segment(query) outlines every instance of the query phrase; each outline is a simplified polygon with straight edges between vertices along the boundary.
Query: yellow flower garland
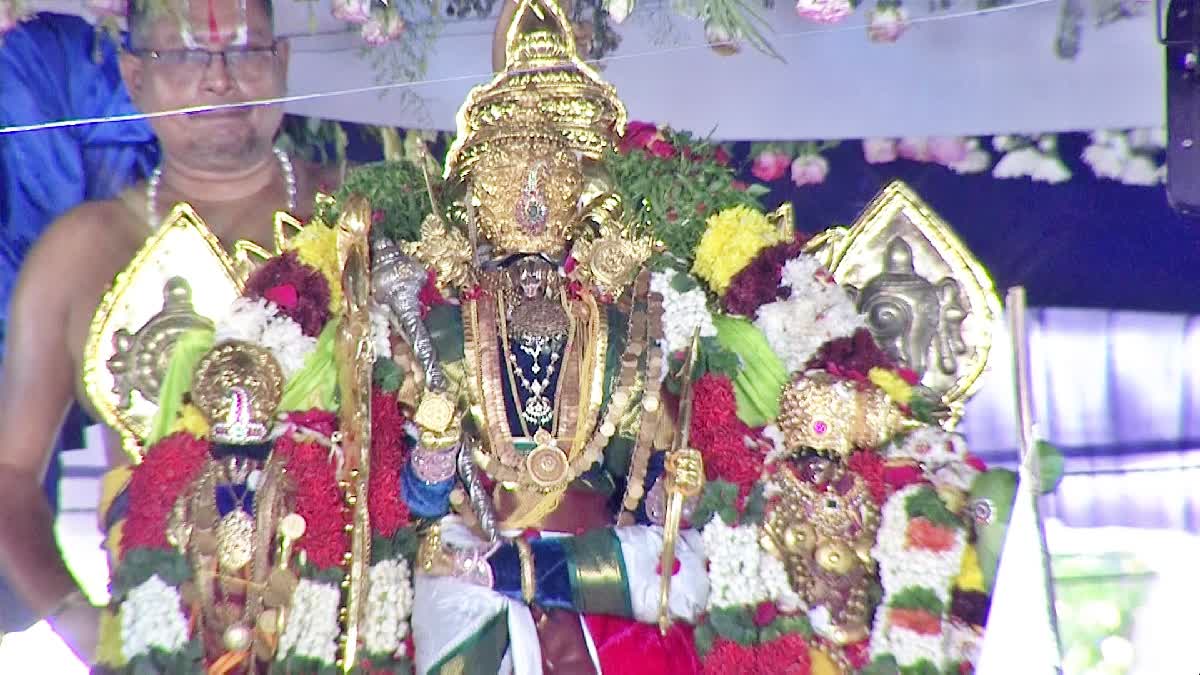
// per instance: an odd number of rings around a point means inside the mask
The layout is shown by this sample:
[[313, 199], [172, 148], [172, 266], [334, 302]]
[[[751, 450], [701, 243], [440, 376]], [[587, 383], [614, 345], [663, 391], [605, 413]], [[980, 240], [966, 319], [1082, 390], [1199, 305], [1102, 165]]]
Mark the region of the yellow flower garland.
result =
[[908, 405], [912, 399], [913, 389], [906, 381], [893, 371], [877, 367], [871, 369], [868, 374], [869, 380], [900, 405]]
[[728, 287], [732, 278], [752, 261], [763, 248], [788, 240], [790, 233], [785, 233], [771, 223], [765, 214], [744, 206], [736, 206], [712, 215], [707, 221], [705, 231], [695, 251], [695, 261], [692, 271], [699, 277], [705, 280], [716, 293], [723, 294]]
[[319, 270], [327, 279], [330, 292], [330, 308], [334, 313], [341, 311], [342, 305], [341, 270], [337, 252], [337, 229], [316, 223], [304, 228], [290, 239], [287, 245], [288, 250], [295, 251], [300, 262]]

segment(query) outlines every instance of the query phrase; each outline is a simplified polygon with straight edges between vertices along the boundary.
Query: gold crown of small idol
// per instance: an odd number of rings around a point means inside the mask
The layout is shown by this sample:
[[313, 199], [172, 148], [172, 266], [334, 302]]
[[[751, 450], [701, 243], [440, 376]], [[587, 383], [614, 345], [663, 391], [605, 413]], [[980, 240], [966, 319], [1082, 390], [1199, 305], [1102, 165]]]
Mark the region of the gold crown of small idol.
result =
[[613, 147], [615, 139], [624, 129], [627, 119], [626, 110], [612, 86], [601, 79], [597, 72], [579, 58], [572, 28], [564, 12], [555, 0], [520, 0], [506, 36], [506, 67], [488, 84], [474, 88], [458, 112], [456, 139], [447, 156], [445, 177], [464, 180], [471, 176], [480, 157], [490, 154], [496, 142], [520, 138], [558, 138], [565, 148], [591, 158], [598, 158]]
[[217, 345], [204, 356], [196, 367], [191, 392], [192, 401], [210, 423], [212, 441], [237, 445], [260, 443], [268, 438], [275, 413], [282, 398], [284, 377], [281, 367], [268, 349], [251, 343], [231, 340]]

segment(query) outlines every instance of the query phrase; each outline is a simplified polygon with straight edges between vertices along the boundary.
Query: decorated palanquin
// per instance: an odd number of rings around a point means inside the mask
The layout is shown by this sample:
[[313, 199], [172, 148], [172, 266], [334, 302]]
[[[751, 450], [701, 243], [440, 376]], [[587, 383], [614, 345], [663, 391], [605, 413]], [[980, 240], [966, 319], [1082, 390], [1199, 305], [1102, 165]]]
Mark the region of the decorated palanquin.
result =
[[987, 276], [946, 225], [901, 184], [888, 186], [855, 224], [806, 239], [796, 233], [790, 209], [764, 212], [757, 188], [736, 182], [724, 151], [681, 133], [630, 122], [614, 90], [578, 58], [566, 16], [552, 0], [521, 0], [507, 35], [505, 69], [466, 100], [441, 173], [405, 162], [364, 167], [303, 228], [281, 215], [273, 251], [242, 243], [228, 256], [186, 206], [180, 208], [116, 283], [96, 316], [86, 384], [105, 420], [123, 433], [135, 465], [107, 478], [103, 509], [114, 565], [113, 610], [105, 624], [104, 664], [116, 671], [490, 673], [964, 673], [978, 654], [1012, 487], [1008, 475], [987, 471], [952, 431], [986, 367], [999, 305]]

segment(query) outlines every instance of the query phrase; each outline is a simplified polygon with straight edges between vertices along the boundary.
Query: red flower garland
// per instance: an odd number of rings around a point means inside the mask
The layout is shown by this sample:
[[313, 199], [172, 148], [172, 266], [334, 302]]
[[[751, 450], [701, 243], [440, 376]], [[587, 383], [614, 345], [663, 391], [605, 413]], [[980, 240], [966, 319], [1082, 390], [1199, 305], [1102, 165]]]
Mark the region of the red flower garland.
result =
[[860, 382], [869, 382], [868, 375], [870, 370], [877, 367], [892, 370], [896, 367], [893, 359], [878, 346], [868, 329], [860, 327], [852, 336], [835, 339], [824, 344], [813, 358], [807, 363], [806, 368], [824, 370], [834, 375]]
[[754, 646], [745, 646], [729, 640], [719, 639], [704, 660], [704, 673], [714, 675], [809, 675], [811, 671], [811, 657], [807, 641], [800, 634], [789, 634], [771, 642]]
[[383, 537], [391, 537], [401, 528], [410, 523], [410, 512], [400, 493], [400, 475], [409, 455], [409, 442], [404, 428], [405, 420], [395, 396], [374, 387], [372, 394], [372, 418], [371, 471], [369, 481], [368, 504], [373, 529]]
[[867, 450], [860, 450], [853, 453], [848, 460], [848, 467], [864, 480], [876, 505], [882, 507], [887, 497], [889, 490], [888, 485], [885, 480], [885, 471], [883, 461], [877, 453]]
[[745, 439], [754, 432], [736, 416], [736, 401], [731, 380], [726, 376], [707, 372], [695, 382], [691, 431], [692, 445], [701, 452], [708, 480], [724, 480], [738, 485], [741, 496], [745, 496], [761, 476], [765, 458], [759, 453], [747, 446]]
[[349, 538], [345, 528], [350, 522], [350, 515], [343, 506], [333, 462], [329, 456], [329, 449], [316, 442], [299, 443], [287, 434], [276, 442], [274, 451], [284, 460], [288, 478], [294, 487], [294, 500], [296, 512], [305, 519], [305, 532], [296, 543], [297, 550], [305, 551], [310, 561], [318, 568], [326, 569], [342, 565], [344, 555], [349, 549]]
[[254, 272], [246, 282], [245, 296], [251, 298], [263, 298], [275, 303], [283, 314], [297, 322], [306, 336], [316, 337], [331, 317], [329, 304], [331, 296], [328, 282], [320, 271], [301, 262], [293, 251], [269, 260]]
[[151, 447], [143, 462], [133, 468], [128, 488], [129, 504], [120, 546], [122, 555], [135, 548], [171, 549], [166, 537], [167, 521], [175, 503], [186, 487], [196, 480], [208, 456], [209, 442], [197, 439], [188, 433], [181, 432], [166, 437]]
[[762, 250], [747, 266], [733, 276], [722, 300], [725, 309], [728, 313], [753, 317], [761, 306], [787, 297], [790, 292], [788, 288], [781, 288], [782, 270], [786, 262], [796, 257], [802, 253], [804, 239], [799, 233], [794, 241], [775, 245]]

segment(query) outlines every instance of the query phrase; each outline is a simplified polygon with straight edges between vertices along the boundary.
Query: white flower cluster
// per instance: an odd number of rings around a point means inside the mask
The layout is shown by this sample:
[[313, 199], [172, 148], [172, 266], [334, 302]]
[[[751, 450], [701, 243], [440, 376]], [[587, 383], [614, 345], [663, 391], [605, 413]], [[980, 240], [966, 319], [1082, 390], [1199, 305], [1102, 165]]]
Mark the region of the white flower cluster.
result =
[[314, 659], [324, 664], [332, 664], [336, 658], [336, 643], [339, 635], [338, 612], [340, 601], [340, 590], [334, 586], [302, 578], [294, 591], [285, 627], [279, 642], [276, 659], [283, 662], [289, 655]]
[[939, 552], [913, 549], [908, 546], [907, 530], [910, 519], [907, 513], [907, 500], [916, 493], [930, 488], [922, 485], [910, 485], [894, 493], [883, 506], [876, 544], [871, 555], [878, 562], [884, 596], [878, 609], [871, 636], [871, 652], [873, 656], [891, 653], [901, 666], [911, 665], [922, 659], [928, 659], [939, 667], [945, 659], [947, 643], [945, 634], [926, 636], [901, 628], [891, 626], [887, 618], [888, 606], [895, 595], [911, 587], [922, 587], [931, 591], [948, 607], [952, 585], [960, 570], [967, 541], [965, 530], [955, 529], [954, 543], [950, 550]]
[[891, 654], [900, 667], [912, 666], [925, 659], [941, 669], [947, 660], [947, 634], [928, 635], [915, 632], [902, 627], [889, 625], [888, 616], [890, 609], [886, 604], [886, 599], [877, 609], [870, 641], [870, 652], [872, 659], [885, 654]]
[[216, 324], [215, 343], [231, 340], [244, 341], [259, 345], [271, 351], [283, 371], [285, 378], [289, 378], [302, 368], [309, 355], [315, 350], [317, 339], [303, 334], [301, 327], [289, 317], [280, 313], [279, 309], [275, 304], [263, 299], [238, 298], [231, 306], [227, 315]]
[[386, 359], [392, 357], [391, 338], [391, 328], [387, 309], [373, 304], [370, 310], [371, 328], [371, 336], [376, 360], [382, 358]]
[[687, 349], [698, 326], [702, 337], [715, 336], [717, 332], [707, 305], [707, 295], [699, 284], [687, 292], [681, 293], [672, 288], [672, 281], [677, 273], [674, 269], [651, 275], [651, 291], [661, 295], [663, 299], [663, 327], [667, 350], [671, 352]]
[[760, 528], [755, 525], [729, 527], [718, 514], [703, 528], [702, 537], [709, 564], [710, 591], [708, 601], [709, 609], [728, 607], [753, 606], [768, 600], [775, 602], [784, 610], [794, 610], [801, 606], [801, 600], [790, 586], [785, 568], [779, 560], [762, 550], [759, 545]]
[[1166, 144], [1165, 130], [1161, 128], [1126, 132], [1101, 130], [1092, 133], [1090, 137], [1091, 143], [1082, 153], [1082, 158], [1099, 178], [1115, 180], [1128, 185], [1153, 186], [1165, 180], [1165, 167], [1158, 164], [1155, 157]]
[[414, 594], [409, 566], [404, 558], [378, 562], [370, 570], [364, 633], [365, 647], [369, 654], [392, 655], [400, 650], [408, 633]]
[[764, 334], [773, 351], [781, 358], [791, 374], [802, 370], [823, 344], [835, 339], [850, 336], [865, 324], [847, 293], [836, 285], [813, 256], [801, 255], [786, 263], [782, 271], [782, 284], [792, 289], [789, 299], [768, 304], [759, 308], [755, 324]]
[[148, 653], [155, 648], [168, 652], [179, 651], [188, 641], [188, 629], [186, 619], [181, 610], [181, 599], [177, 589], [165, 583], [157, 574], [130, 591], [120, 610], [122, 656], [127, 660]]
[[961, 491], [968, 491], [973, 483], [978, 471], [965, 462], [968, 451], [965, 440], [961, 435], [947, 432], [938, 427], [921, 428], [893, 442], [885, 452], [886, 456], [893, 459], [910, 459], [919, 462], [925, 467], [926, 477], [939, 487], [945, 485]]
[[1071, 178], [1071, 173], [1058, 154], [1055, 135], [1048, 135], [1037, 138], [1033, 144], [1022, 139], [1006, 136], [998, 136], [993, 141], [993, 147], [999, 152], [1005, 153], [993, 167], [992, 174], [994, 178], [1030, 178], [1036, 181], [1054, 184], [1064, 182]]

